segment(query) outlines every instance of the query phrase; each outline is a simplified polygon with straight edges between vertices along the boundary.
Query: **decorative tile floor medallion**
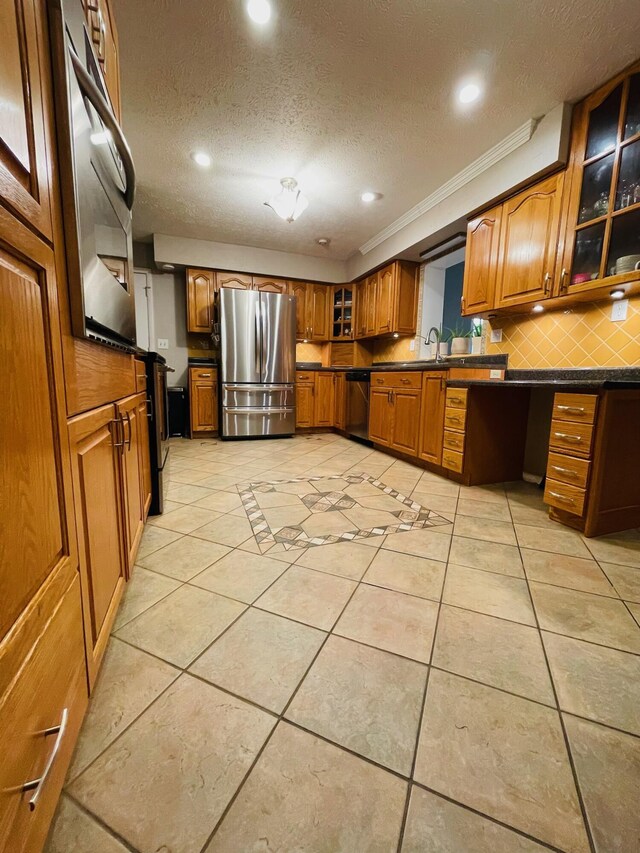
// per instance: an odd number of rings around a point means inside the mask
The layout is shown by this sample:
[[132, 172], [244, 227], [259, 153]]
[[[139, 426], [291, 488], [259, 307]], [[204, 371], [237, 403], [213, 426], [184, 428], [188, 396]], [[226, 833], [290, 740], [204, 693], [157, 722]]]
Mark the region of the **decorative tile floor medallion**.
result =
[[[238, 490], [261, 552], [265, 553], [277, 543], [281, 543], [285, 549], [298, 549], [346, 541], [357, 541], [369, 537], [427, 528], [451, 523], [448, 519], [424, 507], [373, 477], [366, 474], [339, 476], [323, 476], [277, 481], [260, 481], [238, 485]], [[300, 511], [296, 511], [296, 524], [271, 527], [268, 520], [269, 508], [261, 508], [259, 495], [278, 492], [289, 493], [287, 508], [306, 509], [309, 516], [301, 521]], [[368, 483], [383, 495], [394, 500], [398, 507], [388, 503], [384, 509], [374, 509], [367, 505], [377, 496], [371, 491], [362, 496], [349, 494], [350, 487]], [[380, 524], [373, 522], [372, 526], [360, 527], [350, 517], [351, 510], [358, 516], [366, 513], [369, 519], [379, 515]], [[292, 495], [286, 487], [292, 484], [308, 484], [308, 493]], [[327, 523], [323, 525], [323, 513]]]

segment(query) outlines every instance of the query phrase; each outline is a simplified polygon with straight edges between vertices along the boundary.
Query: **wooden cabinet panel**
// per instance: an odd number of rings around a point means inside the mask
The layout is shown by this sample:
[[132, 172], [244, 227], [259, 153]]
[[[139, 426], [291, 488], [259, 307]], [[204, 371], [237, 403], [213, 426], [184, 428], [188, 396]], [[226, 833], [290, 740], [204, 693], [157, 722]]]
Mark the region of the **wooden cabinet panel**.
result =
[[554, 395], [553, 418], [557, 420], [587, 423], [593, 423], [595, 419], [596, 408], [598, 398], [596, 394], [583, 394], [557, 393]]
[[499, 254], [500, 230], [502, 215], [502, 205], [481, 215], [468, 223], [467, 230], [462, 306], [462, 314], [468, 316], [491, 310], [495, 307], [495, 293]]
[[386, 389], [379, 389], [371, 386], [370, 393], [369, 416], [369, 439], [377, 444], [388, 445], [391, 443], [392, 433], [392, 412], [390, 400], [390, 391]]
[[145, 408], [146, 394], [136, 394], [116, 404], [116, 411], [123, 425], [124, 444], [121, 449], [121, 478], [123, 493], [125, 519], [126, 549], [127, 558], [126, 565], [128, 577], [132, 572], [144, 525], [144, 513], [141, 486], [141, 473], [140, 466], [142, 453], [140, 445], [141, 429], [139, 414]]
[[447, 388], [446, 393], [446, 404], [447, 408], [456, 408], [467, 409], [468, 389], [464, 388]]
[[57, 567], [71, 559], [72, 545], [71, 491], [68, 448], [59, 440], [65, 429], [63, 410], [64, 399], [53, 253], [30, 232], [0, 208], [0, 235], [3, 240], [15, 239], [19, 252], [0, 247], [0, 316], [2, 320], [2, 360], [4, 375], [4, 390], [0, 421], [0, 467], [3, 479], [2, 526], [2, 558], [0, 562], [0, 639], [4, 635], [43, 582]]
[[392, 391], [393, 425], [391, 447], [396, 450], [411, 455], [417, 456], [420, 419], [421, 389], [398, 389]]
[[545, 488], [543, 500], [547, 504], [575, 516], [582, 516], [584, 510], [586, 498], [586, 493], [585, 489], [581, 488], [551, 479], [547, 479], [545, 483]]
[[334, 415], [333, 426], [341, 430], [346, 430], [346, 378], [345, 373], [333, 373], [334, 381]]
[[80, 568], [82, 587], [87, 667], [91, 685], [95, 679], [122, 592], [126, 575], [124, 546], [126, 540], [124, 507], [121, 489], [121, 457], [126, 437], [126, 426], [117, 418], [114, 405], [108, 405], [72, 419], [69, 424]]
[[249, 290], [253, 289], [253, 276], [241, 273], [225, 272], [216, 272], [217, 288], [228, 288], [245, 290]]
[[309, 338], [309, 314], [310, 286], [305, 282], [292, 282], [291, 287], [291, 293], [296, 299], [296, 340], [303, 340]]
[[46, 26], [42, 18], [47, 6], [34, 0], [0, 0], [0, 31], [2, 38], [0, 69], [0, 103], [2, 107], [0, 127], [0, 201], [29, 226], [48, 238], [52, 238], [52, 226], [50, 202], [50, 154], [47, 113], [50, 94], [48, 77], [49, 56], [43, 55], [47, 41]]
[[378, 287], [378, 274], [376, 273], [366, 278], [366, 294], [365, 323], [365, 336], [372, 336], [377, 333], [376, 322], [376, 310]]
[[418, 284], [418, 265], [412, 262], [396, 261], [394, 265], [395, 270], [394, 274], [395, 280], [393, 296], [392, 332], [404, 335], [415, 335], [417, 322]]
[[284, 294], [289, 294], [291, 291], [290, 282], [285, 280], [272, 278], [253, 276], [253, 288], [259, 291]]
[[497, 304], [499, 308], [542, 300], [553, 294], [563, 183], [563, 174], [559, 173], [508, 200], [503, 206], [498, 275]]
[[462, 473], [464, 460], [463, 453], [458, 452], [445, 449], [442, 455], [442, 466], [458, 473]]
[[445, 409], [444, 423], [446, 429], [464, 431], [466, 420], [466, 410], [459, 408], [451, 408], [447, 406]]
[[[47, 613], [48, 617], [23, 666], [8, 690], [0, 699], [0, 729], [6, 742], [0, 763], [0, 849], [12, 853], [33, 853], [42, 849], [65, 777], [77, 735], [88, 702], [79, 575], [74, 573], [71, 582], [56, 603]], [[41, 778], [57, 738], [60, 738], [58, 750], [44, 783], [35, 809], [31, 810], [27, 802], [36, 791], [21, 792], [21, 784]], [[55, 729], [64, 721], [64, 729], [56, 733]], [[46, 729], [54, 729], [49, 735], [45, 735]]]
[[418, 456], [422, 459], [437, 465], [441, 464], [443, 445], [446, 372], [427, 372], [422, 375], [422, 398], [420, 416], [420, 426], [418, 452]]
[[307, 428], [314, 426], [314, 411], [315, 387], [313, 383], [306, 383], [302, 384], [298, 383], [296, 386], [296, 427]]
[[574, 458], [568, 455], [550, 452], [548, 457], [547, 472], [547, 476], [551, 479], [582, 488], [586, 487], [588, 480], [589, 469], [591, 464], [588, 460]]
[[382, 334], [392, 331], [394, 288], [394, 266], [391, 265], [379, 271], [377, 277], [375, 307], [375, 326], [376, 334]]
[[396, 388], [400, 389], [405, 388], [421, 389], [422, 385], [422, 374], [418, 371], [386, 371], [371, 374], [371, 383], [377, 387], [392, 388]]
[[572, 455], [588, 458], [590, 454], [592, 439], [594, 430], [593, 425], [581, 423], [571, 423], [552, 420], [549, 443], [551, 448], [561, 452], [565, 451]]
[[217, 369], [212, 368], [208, 369], [196, 368], [189, 368], [189, 375], [190, 413], [191, 433], [210, 432], [216, 432], [218, 427]]
[[317, 341], [327, 341], [329, 338], [329, 314], [331, 289], [328, 285], [312, 284], [312, 296], [310, 320], [311, 331], [310, 340]]
[[334, 393], [334, 374], [329, 372], [317, 372], [315, 378], [314, 426], [321, 427], [331, 427], [333, 423]]
[[465, 434], [461, 432], [457, 432], [449, 430], [444, 430], [442, 445], [443, 449], [453, 450], [459, 453], [464, 453]]
[[140, 487], [141, 501], [143, 513], [143, 519], [146, 520], [151, 502], [151, 475], [150, 456], [149, 433], [149, 403], [145, 394], [143, 399], [141, 400], [138, 407], [137, 416], [139, 432], [139, 459]]
[[213, 305], [215, 290], [215, 274], [212, 270], [200, 269], [187, 269], [187, 331], [195, 333], [211, 333], [213, 318]]

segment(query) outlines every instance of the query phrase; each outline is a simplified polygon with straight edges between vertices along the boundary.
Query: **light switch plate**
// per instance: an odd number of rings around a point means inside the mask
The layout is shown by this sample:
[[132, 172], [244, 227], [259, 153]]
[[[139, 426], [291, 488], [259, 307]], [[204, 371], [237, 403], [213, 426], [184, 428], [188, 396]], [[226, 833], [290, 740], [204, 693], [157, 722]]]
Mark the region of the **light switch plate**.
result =
[[613, 303], [611, 309], [611, 320], [614, 322], [619, 322], [627, 319], [629, 299], [624, 299]]
[[163, 350], [161, 349], [167, 350], [169, 347], [169, 343], [168, 339], [157, 339], [157, 346], [158, 350]]
[[503, 333], [501, 329], [492, 329], [491, 334], [491, 343], [498, 343], [502, 342]]

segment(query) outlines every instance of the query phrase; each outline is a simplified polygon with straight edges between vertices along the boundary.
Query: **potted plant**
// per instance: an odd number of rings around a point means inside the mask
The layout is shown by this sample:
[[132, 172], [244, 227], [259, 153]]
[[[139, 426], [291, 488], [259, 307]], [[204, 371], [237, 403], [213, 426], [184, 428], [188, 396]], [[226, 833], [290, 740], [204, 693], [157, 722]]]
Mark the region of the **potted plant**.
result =
[[482, 346], [482, 336], [483, 328], [482, 321], [479, 320], [472, 323], [471, 336], [471, 353], [475, 355], [481, 354]]
[[464, 355], [469, 353], [469, 347], [471, 332], [466, 330], [458, 325], [450, 330], [451, 346], [451, 355]]

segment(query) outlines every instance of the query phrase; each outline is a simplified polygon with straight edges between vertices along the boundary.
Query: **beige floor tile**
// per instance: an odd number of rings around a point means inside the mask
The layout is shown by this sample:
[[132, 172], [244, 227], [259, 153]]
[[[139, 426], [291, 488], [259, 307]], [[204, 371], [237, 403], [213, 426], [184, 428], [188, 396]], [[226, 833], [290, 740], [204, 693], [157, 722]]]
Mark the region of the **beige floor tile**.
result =
[[379, 550], [362, 580], [366, 583], [434, 600], [439, 602], [442, 593], [445, 571], [445, 564], [438, 561], [406, 554], [383, 550]]
[[[284, 501], [288, 499], [283, 497], [286, 495], [297, 497], [312, 493], [316, 491], [314, 483], [305, 482], [300, 482], [284, 483], [275, 485], [275, 493], [258, 493], [259, 497], [258, 502], [260, 506], [283, 506], [287, 503], [273, 503], [278, 500], [276, 494], [280, 495]], [[263, 497], [266, 499], [264, 503], [262, 501]], [[297, 500], [294, 505], [298, 504]]]
[[489, 820], [418, 787], [413, 786], [401, 852], [404, 853], [476, 853], [543, 853], [548, 849]]
[[438, 609], [438, 605], [432, 601], [372, 586], [362, 585], [357, 590], [334, 630], [336, 634], [425, 663], [429, 662]]
[[350, 580], [293, 565], [257, 600], [256, 605], [260, 608], [313, 626], [325, 630], [330, 630], [344, 607], [355, 588], [356, 584]]
[[198, 528], [220, 517], [219, 513], [208, 510], [187, 505], [181, 505], [178, 509], [166, 510], [162, 515], [154, 517], [154, 525], [185, 534], [191, 533]]
[[397, 849], [406, 795], [406, 784], [391, 774], [286, 723], [280, 723], [218, 831], [205, 853], [234, 853], [264, 849], [321, 853], [389, 853]]
[[240, 518], [228, 515], [224, 515], [214, 520], [199, 527], [192, 532], [194, 536], [224, 545], [232, 547], [236, 547], [251, 537], [253, 534], [251, 526], [248, 520], [244, 518]]
[[616, 598], [616, 592], [598, 565], [594, 560], [522, 548], [521, 552], [527, 576], [530, 580]]
[[545, 530], [543, 534], [538, 527], [520, 524], [516, 524], [515, 528], [519, 546], [523, 548], [536, 549], [571, 556], [589, 558], [590, 555], [580, 535], [576, 532], [562, 527], [558, 524], [556, 530]]
[[404, 504], [393, 497], [389, 495], [378, 492], [378, 494], [373, 496], [363, 496], [358, 499], [358, 504], [365, 508], [375, 510], [380, 510], [393, 513], [405, 508]]
[[[356, 506], [355, 508], [343, 510], [342, 514], [352, 522], [352, 529], [364, 530], [379, 527], [386, 527], [392, 525], [396, 525], [400, 523], [400, 519], [389, 512], [379, 509], [372, 509]], [[402, 505], [398, 501], [396, 509], [398, 510], [402, 509]]]
[[131, 579], [125, 588], [120, 606], [114, 622], [113, 633], [121, 627], [181, 586], [180, 582], [148, 570], [140, 566], [136, 566]]
[[319, 492], [344, 491], [350, 484], [347, 480], [341, 479], [339, 476], [334, 478], [320, 479], [313, 482], [314, 488]]
[[[273, 508], [279, 508], [290, 507], [299, 509], [305, 507], [297, 493], [293, 494], [277, 490], [273, 492], [254, 492], [255, 498], [258, 505], [262, 510]], [[303, 496], [316, 491], [309, 485], [303, 484], [295, 484]]]
[[638, 808], [638, 793], [640, 782], [640, 739], [565, 714], [564, 719], [579, 782], [594, 840], [597, 853], [630, 853], [638, 850], [640, 835], [640, 812]]
[[457, 514], [482, 519], [501, 521], [511, 523], [511, 514], [507, 503], [471, 499], [464, 496], [458, 500], [457, 509]]
[[[183, 504], [192, 504], [215, 493], [210, 489], [196, 485], [182, 484], [176, 483], [170, 485], [167, 491], [167, 498], [172, 501]], [[214, 507], [206, 507], [204, 508], [215, 509]]]
[[238, 602], [192, 586], [184, 585], [119, 630], [117, 636], [179, 667], [186, 667], [243, 612], [246, 607]]
[[306, 520], [301, 522], [300, 526], [308, 536], [313, 537], [318, 536], [337, 535], [356, 530], [355, 524], [341, 512], [337, 511], [318, 513], [310, 515]]
[[425, 508], [435, 511], [442, 514], [449, 519], [454, 517], [458, 501], [457, 496], [442, 495], [416, 490], [412, 493], [411, 498]]
[[410, 775], [417, 735], [427, 671], [424, 665], [339, 637], [331, 636], [314, 662], [286, 713], [286, 717], [302, 726], [376, 762], [405, 775]]
[[286, 564], [263, 556], [235, 549], [213, 565], [206, 569], [191, 580], [193, 585], [248, 603], [255, 601], [286, 569]]
[[242, 506], [242, 502], [240, 496], [235, 493], [221, 491], [217, 491], [199, 500], [195, 501], [195, 506], [223, 513], [227, 513]]
[[[268, 550], [264, 552], [264, 555], [272, 559], [288, 564], [295, 562], [302, 552], [307, 549], [297, 548], [285, 549], [283, 543], [277, 543], [271, 546]], [[248, 544], [243, 542], [243, 546], [239, 546], [241, 550], [247, 550], [245, 546]], [[249, 549], [252, 553], [256, 553], [253, 549]], [[257, 552], [262, 553], [259, 548]]]
[[535, 618], [531, 604], [526, 582], [520, 579], [460, 566], [450, 563], [448, 567], [442, 599], [444, 603], [529, 625], [535, 626]]
[[199, 853], [275, 723], [272, 716], [188, 675], [182, 675], [71, 787], [71, 794], [136, 848], [147, 853], [160, 850]]
[[237, 494], [237, 478], [226, 473], [224, 474], [220, 474], [208, 475], [207, 479], [200, 481], [199, 485], [216, 490], [229, 491]]
[[[175, 510], [183, 508], [184, 505], [166, 499], [163, 503], [163, 515], [148, 516], [147, 524], [155, 527], [159, 525], [165, 515]], [[180, 532], [176, 531], [170, 531], [173, 532], [179, 533], [179, 535], [184, 535]]]
[[277, 713], [281, 713], [326, 637], [325, 633], [316, 629], [270, 613], [251, 608], [190, 667], [190, 671], [230, 691]]
[[626, 602], [629, 610], [633, 616], [636, 622], [640, 625], [640, 604], [630, 603], [632, 602]]
[[146, 568], [181, 581], [188, 581], [197, 574], [229, 553], [230, 548], [192, 536], [187, 535], [146, 557], [139, 561], [140, 565]]
[[60, 800], [57, 811], [45, 848], [45, 853], [127, 853], [127, 849], [114, 837], [69, 798], [63, 794]]
[[640, 735], [640, 656], [549, 633], [543, 631], [543, 638], [559, 701], [562, 710]]
[[621, 601], [577, 591], [531, 582], [530, 586], [531, 592], [541, 628], [557, 633], [640, 654], [640, 630]]
[[547, 506], [529, 506], [516, 503], [510, 501], [511, 516], [514, 524], [519, 524], [546, 529], [557, 530], [559, 523], [549, 518]]
[[343, 542], [304, 549], [302, 553], [295, 558], [295, 564], [349, 578], [353, 580], [360, 580], [374, 557], [375, 551], [365, 545], [353, 542]]
[[599, 561], [640, 568], [640, 530], [631, 530], [624, 532], [584, 540], [586, 545], [595, 558]]
[[[138, 560], [148, 555], [170, 543], [180, 538], [181, 534], [175, 531], [169, 530], [149, 524], [146, 524], [144, 530], [137, 556]], [[151, 516], [150, 521], [155, 517]]]
[[359, 498], [376, 496], [376, 497], [381, 495], [380, 489], [367, 481], [362, 481], [364, 482], [351, 484], [344, 490], [347, 495]]
[[628, 601], [640, 603], [640, 569], [619, 565], [604, 563], [600, 563], [601, 567], [616, 590], [620, 597]]
[[524, 574], [519, 550], [517, 546], [498, 543], [481, 541], [458, 536], [454, 536], [452, 540], [449, 561], [458, 565], [480, 569], [510, 576], [524, 578]]
[[460, 515], [458, 514], [455, 519], [454, 530], [454, 535], [479, 540], [488, 541], [511, 545], [516, 545], [516, 539], [512, 523]]
[[587, 853], [589, 847], [558, 714], [554, 709], [433, 669], [430, 676], [415, 769], [416, 780], [437, 791], [570, 853]]
[[285, 506], [268, 508], [263, 510], [263, 514], [272, 529], [277, 529], [283, 527], [297, 525], [306, 520], [311, 514], [310, 509], [303, 505], [299, 506]]
[[[449, 533], [442, 533], [433, 529], [427, 529], [401, 532], [387, 535], [382, 547], [389, 550], [410, 554], [421, 557], [425, 557], [445, 562], [448, 557], [450, 542], [450, 537]], [[447, 529], [450, 533], [451, 528], [448, 525]]]
[[490, 485], [467, 487], [461, 487], [459, 497], [463, 499], [481, 500], [487, 502], [499, 503], [506, 504], [507, 500], [504, 488], [500, 483], [494, 485]]
[[440, 613], [432, 661], [432, 665], [452, 672], [551, 706], [556, 706], [541, 641], [537, 629], [482, 614], [443, 605]]
[[452, 481], [441, 478], [436, 475], [432, 475], [426, 480], [424, 474], [416, 485], [412, 495], [417, 492], [443, 496], [453, 497], [457, 498], [460, 492], [461, 487]]
[[74, 754], [68, 777], [74, 779], [141, 713], [179, 676], [181, 671], [113, 637], [109, 644], [91, 698]]
[[[171, 485], [176, 484], [197, 485], [212, 477], [209, 471], [195, 467], [187, 468], [183, 468], [177, 471], [172, 470], [170, 461], [169, 479]], [[192, 459], [194, 467], [198, 464], [198, 460]]]

